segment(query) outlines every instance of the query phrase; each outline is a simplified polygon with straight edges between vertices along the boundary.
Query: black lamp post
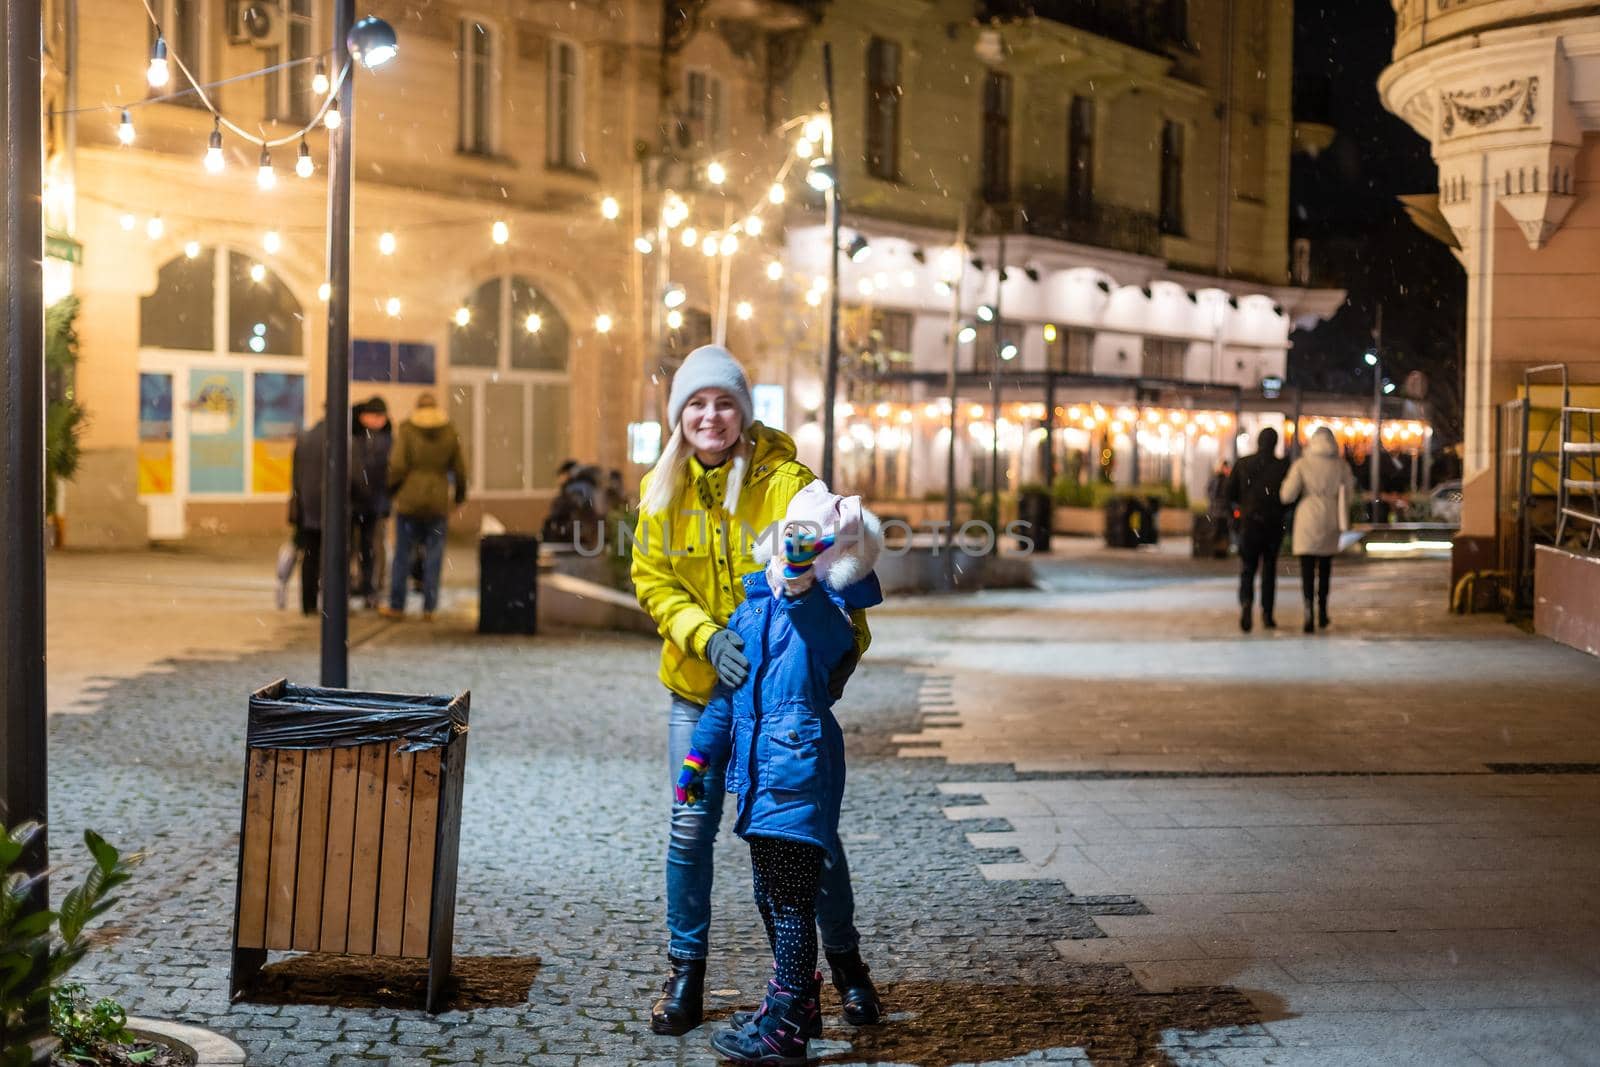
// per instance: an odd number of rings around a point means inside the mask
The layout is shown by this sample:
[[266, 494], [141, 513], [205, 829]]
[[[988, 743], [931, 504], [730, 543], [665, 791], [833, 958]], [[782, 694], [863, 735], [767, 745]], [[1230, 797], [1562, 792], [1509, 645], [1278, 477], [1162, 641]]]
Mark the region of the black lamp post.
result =
[[349, 457], [351, 436], [349, 402], [350, 315], [350, 247], [353, 222], [351, 202], [355, 64], [372, 70], [392, 60], [398, 51], [395, 31], [385, 21], [370, 16], [354, 22], [354, 0], [335, 0], [334, 49], [347, 48], [354, 63], [338, 86], [337, 106], [343, 121], [329, 132], [328, 322], [322, 563], [321, 684], [341, 689], [348, 686], [349, 530]]
[[[41, 0], [7, 0], [0, 28], [6, 65], [0, 90], [0, 138], [5, 144], [4, 217], [0, 222], [0, 256], [5, 271], [0, 316], [5, 345], [0, 381], [0, 587], [0, 646], [6, 650], [0, 668], [0, 820], [13, 826], [25, 820], [44, 821], [47, 814], [45, 644], [44, 505], [44, 363], [41, 69]], [[47, 901], [45, 834], [33, 838], [20, 869], [41, 874], [29, 894], [41, 906]]]

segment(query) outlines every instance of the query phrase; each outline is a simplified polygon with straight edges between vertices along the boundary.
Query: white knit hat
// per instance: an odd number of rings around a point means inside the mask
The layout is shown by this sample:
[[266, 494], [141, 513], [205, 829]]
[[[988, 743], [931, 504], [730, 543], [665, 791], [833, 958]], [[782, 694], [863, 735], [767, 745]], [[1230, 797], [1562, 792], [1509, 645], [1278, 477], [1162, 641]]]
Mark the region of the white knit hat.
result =
[[739, 407], [743, 421], [741, 429], [750, 427], [754, 420], [753, 403], [747, 376], [742, 366], [727, 349], [716, 345], [704, 345], [692, 351], [674, 375], [669, 395], [668, 414], [670, 426], [676, 427], [688, 399], [703, 388], [718, 388], [728, 393]]

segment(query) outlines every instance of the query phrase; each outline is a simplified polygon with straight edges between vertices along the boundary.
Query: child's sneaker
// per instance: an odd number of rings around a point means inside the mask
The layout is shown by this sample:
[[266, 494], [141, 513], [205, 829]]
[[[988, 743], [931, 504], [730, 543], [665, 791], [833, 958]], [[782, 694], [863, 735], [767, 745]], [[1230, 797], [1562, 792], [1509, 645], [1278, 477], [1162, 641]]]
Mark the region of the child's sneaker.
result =
[[819, 983], [813, 979], [806, 991], [786, 990], [773, 981], [761, 1007], [744, 1028], [721, 1031], [711, 1039], [712, 1047], [725, 1058], [735, 1063], [773, 1067], [801, 1067], [808, 1062], [807, 1047], [809, 1031], [820, 1027], [817, 997]]

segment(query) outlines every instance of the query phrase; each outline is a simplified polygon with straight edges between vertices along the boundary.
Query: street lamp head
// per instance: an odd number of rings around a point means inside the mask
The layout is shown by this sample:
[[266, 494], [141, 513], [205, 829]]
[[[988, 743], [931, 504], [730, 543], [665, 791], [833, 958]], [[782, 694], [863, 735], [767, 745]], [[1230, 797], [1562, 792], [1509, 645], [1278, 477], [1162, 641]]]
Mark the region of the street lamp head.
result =
[[1015, 344], [1008, 342], [1002, 345], [999, 353], [1002, 360], [1009, 361], [1014, 359], [1018, 353], [1018, 349]]
[[957, 338], [961, 344], [970, 344], [976, 339], [977, 333], [976, 329], [970, 325], [964, 325], [958, 333]]
[[863, 235], [857, 234], [848, 244], [846, 251], [850, 259], [854, 262], [861, 262], [870, 256], [871, 248], [868, 241]]
[[1383, 393], [1386, 395], [1391, 394], [1395, 391], [1396, 385], [1391, 381], [1385, 380], [1383, 384]]
[[384, 65], [396, 56], [398, 49], [397, 37], [392, 25], [380, 18], [369, 15], [356, 22], [347, 33], [346, 43], [352, 57], [368, 69], [372, 70]]
[[1376, 366], [1378, 362], [1377, 352], [1369, 350], [1364, 355], [1364, 361], [1369, 366]]
[[836, 173], [832, 164], [822, 157], [811, 160], [806, 178], [808, 185], [818, 192], [827, 192], [836, 186]]

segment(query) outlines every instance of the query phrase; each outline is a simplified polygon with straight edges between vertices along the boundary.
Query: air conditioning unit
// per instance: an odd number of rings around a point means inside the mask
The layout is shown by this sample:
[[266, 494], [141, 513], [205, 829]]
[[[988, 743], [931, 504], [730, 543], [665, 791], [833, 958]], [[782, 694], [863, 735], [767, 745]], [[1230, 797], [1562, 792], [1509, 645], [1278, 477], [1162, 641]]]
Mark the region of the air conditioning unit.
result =
[[286, 22], [282, 8], [275, 0], [229, 0], [227, 11], [228, 32], [230, 43], [237, 45], [250, 45], [262, 49], [281, 48], [285, 41]]

